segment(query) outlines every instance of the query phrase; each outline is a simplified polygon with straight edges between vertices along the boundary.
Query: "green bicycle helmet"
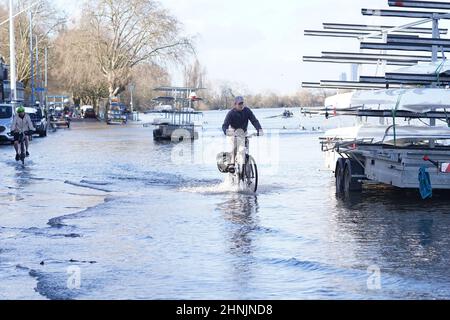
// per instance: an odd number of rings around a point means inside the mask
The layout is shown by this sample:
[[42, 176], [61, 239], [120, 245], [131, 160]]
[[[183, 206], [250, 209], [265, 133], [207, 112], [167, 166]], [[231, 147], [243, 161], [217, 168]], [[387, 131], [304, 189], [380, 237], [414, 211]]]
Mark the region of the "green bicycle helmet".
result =
[[23, 106], [19, 106], [17, 109], [17, 113], [21, 113], [26, 111], [25, 110]]

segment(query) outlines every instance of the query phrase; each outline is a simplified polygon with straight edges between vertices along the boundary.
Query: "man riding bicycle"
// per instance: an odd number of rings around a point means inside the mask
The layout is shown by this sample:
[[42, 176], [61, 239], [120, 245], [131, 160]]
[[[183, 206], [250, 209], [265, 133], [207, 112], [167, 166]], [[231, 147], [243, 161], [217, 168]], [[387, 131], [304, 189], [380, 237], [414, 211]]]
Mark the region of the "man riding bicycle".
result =
[[14, 146], [16, 153], [16, 158], [15, 156], [16, 161], [20, 161], [19, 146], [20, 134], [23, 134], [26, 148], [26, 157], [29, 157], [29, 151], [28, 153], [29, 143], [28, 136], [25, 134], [29, 131], [35, 131], [33, 124], [29, 115], [25, 113], [25, 110], [23, 106], [21, 106], [17, 109], [17, 113], [14, 117], [12, 125], [11, 130], [14, 136]]
[[[250, 121], [257, 131], [258, 136], [263, 136], [263, 130], [261, 124], [255, 116], [251, 109], [244, 105], [244, 98], [241, 96], [236, 96], [233, 109], [229, 111], [224, 121], [222, 128], [225, 135], [229, 135], [240, 131], [247, 132], [248, 122]], [[237, 141], [237, 144], [233, 139], [232, 162], [234, 163], [236, 154], [239, 148], [243, 143], [243, 141]]]
[[241, 95], [235, 98], [234, 107], [233, 109], [229, 111], [224, 121], [222, 128], [225, 135], [227, 134], [227, 130], [231, 129], [234, 130], [242, 129], [245, 133], [247, 131], [249, 120], [258, 132], [258, 135], [263, 135], [263, 131], [261, 126], [259, 122], [253, 113], [249, 108], [244, 105], [244, 99]]

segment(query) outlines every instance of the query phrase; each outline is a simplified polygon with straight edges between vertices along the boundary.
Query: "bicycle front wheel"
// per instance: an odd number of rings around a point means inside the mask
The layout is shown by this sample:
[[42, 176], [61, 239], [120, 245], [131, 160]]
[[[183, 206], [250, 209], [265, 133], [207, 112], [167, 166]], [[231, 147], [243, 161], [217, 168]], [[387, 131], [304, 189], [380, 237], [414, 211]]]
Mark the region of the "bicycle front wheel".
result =
[[254, 192], [256, 192], [258, 187], [258, 171], [256, 163], [252, 156], [248, 156], [245, 169], [244, 172], [244, 180], [246, 187], [250, 190]]
[[22, 163], [23, 166], [25, 163], [26, 152], [25, 147], [25, 142], [23, 141], [21, 141], [21, 150], [20, 159]]

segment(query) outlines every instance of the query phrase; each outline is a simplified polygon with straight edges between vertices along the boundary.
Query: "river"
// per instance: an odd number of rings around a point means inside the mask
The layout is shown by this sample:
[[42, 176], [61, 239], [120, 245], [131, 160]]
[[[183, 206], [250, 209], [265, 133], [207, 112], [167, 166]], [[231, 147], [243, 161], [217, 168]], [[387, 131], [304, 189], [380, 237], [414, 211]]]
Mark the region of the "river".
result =
[[143, 114], [140, 122], [118, 127], [94, 122], [74, 122], [70, 130], [61, 129], [45, 138], [33, 140], [25, 167], [17, 163], [11, 146], [0, 146], [0, 299], [446, 299], [450, 298], [450, 250], [449, 194], [437, 194], [432, 200], [421, 201], [418, 191], [402, 191], [371, 186], [349, 200], [336, 198], [333, 174], [323, 169], [323, 157], [319, 144], [320, 130], [341, 126], [340, 120], [304, 117], [295, 109], [293, 118], [274, 117], [282, 112], [276, 109], [254, 111], [266, 130], [266, 136], [251, 139], [250, 150], [259, 165], [260, 185], [257, 193], [241, 192], [225, 182], [215, 163], [215, 155], [227, 147], [225, 138], [219, 129], [226, 111], [209, 111], [200, 119], [204, 127], [197, 142], [184, 144], [157, 143], [152, 140], [152, 130], [141, 125], [151, 119]]

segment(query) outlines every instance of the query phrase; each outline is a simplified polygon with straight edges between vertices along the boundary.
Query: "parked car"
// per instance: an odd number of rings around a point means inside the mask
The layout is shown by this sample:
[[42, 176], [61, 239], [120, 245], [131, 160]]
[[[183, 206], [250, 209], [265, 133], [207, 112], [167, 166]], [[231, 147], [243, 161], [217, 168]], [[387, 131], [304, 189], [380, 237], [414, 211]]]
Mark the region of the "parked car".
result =
[[89, 108], [85, 109], [84, 113], [84, 117], [85, 119], [88, 118], [96, 118], [96, 114], [94, 109], [92, 108]]
[[36, 134], [39, 134], [40, 137], [46, 137], [49, 123], [47, 118], [46, 113], [41, 107], [38, 106], [34, 108], [25, 108], [26, 113], [28, 113], [31, 119], [36, 130]]
[[84, 112], [88, 109], [93, 109], [93, 106], [91, 105], [84, 105], [79, 108], [82, 114], [84, 114]]
[[13, 141], [13, 136], [12, 136], [8, 134], [11, 130], [12, 122], [13, 122], [14, 112], [13, 108], [11, 104], [0, 104], [0, 142], [3, 143], [7, 142], [9, 143]]

